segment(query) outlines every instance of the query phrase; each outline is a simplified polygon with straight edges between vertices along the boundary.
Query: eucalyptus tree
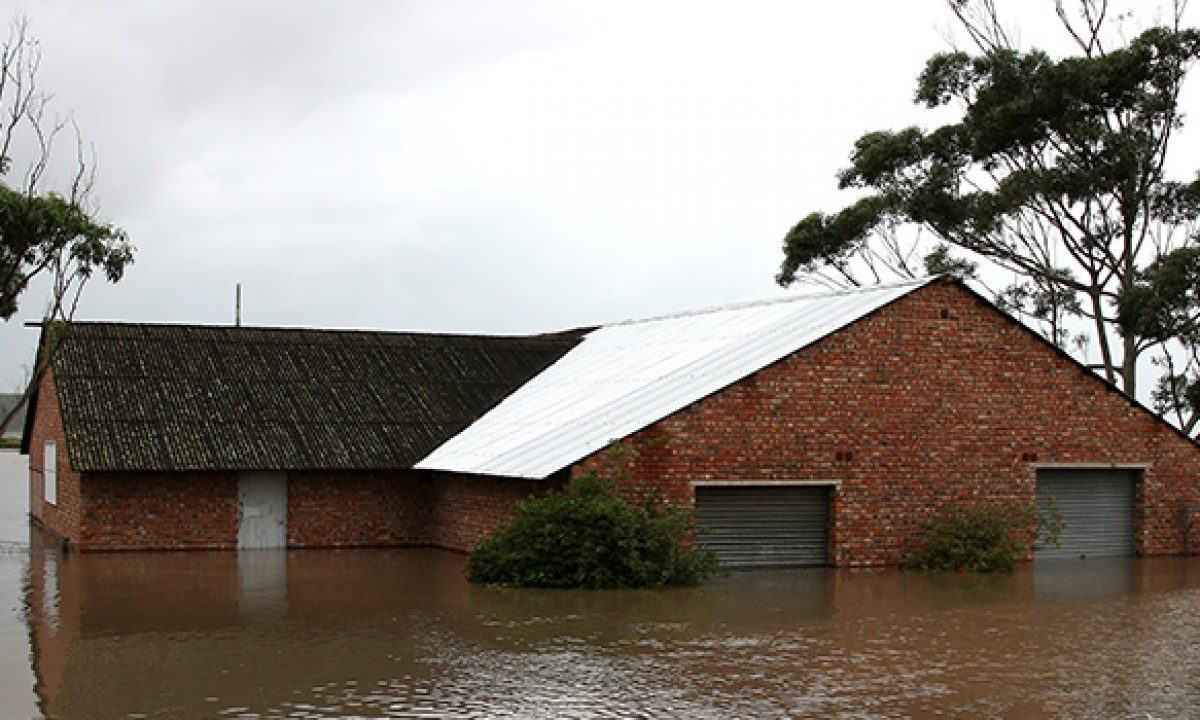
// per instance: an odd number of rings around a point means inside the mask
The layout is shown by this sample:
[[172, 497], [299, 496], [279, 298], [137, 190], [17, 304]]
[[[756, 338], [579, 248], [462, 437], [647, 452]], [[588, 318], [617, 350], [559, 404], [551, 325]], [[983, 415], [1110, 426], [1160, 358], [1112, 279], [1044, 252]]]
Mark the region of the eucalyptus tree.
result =
[[[929, 272], [974, 273], [979, 262], [1011, 271], [1018, 281], [996, 295], [1010, 310], [1038, 321], [1045, 336], [1063, 346], [1081, 324], [1099, 351], [1101, 372], [1131, 397], [1136, 396], [1139, 363], [1150, 353], [1166, 364], [1180, 348], [1196, 348], [1199, 334], [1181, 322], [1156, 322], [1145, 298], [1163, 288], [1162, 271], [1188, 263], [1169, 260], [1180, 250], [1195, 251], [1200, 204], [1200, 181], [1171, 178], [1167, 170], [1168, 151], [1183, 122], [1179, 96], [1189, 69], [1200, 54], [1200, 31], [1182, 26], [1185, 2], [1176, 1], [1167, 21], [1127, 37], [1123, 31], [1134, 19], [1113, 13], [1106, 0], [1081, 0], [1069, 6], [1062, 0], [1052, 5], [1074, 51], [1066, 57], [1016, 47], [994, 0], [948, 0], [949, 7], [972, 46], [930, 56], [916, 83], [915, 102], [954, 120], [929, 129], [917, 127], [867, 132], [853, 146], [849, 166], [838, 174], [839, 187], [856, 193], [858, 199], [834, 213], [813, 212], [799, 221], [784, 238], [784, 260], [776, 281], [786, 286], [802, 278], [816, 277], [846, 285], [889, 274], [914, 277]], [[1200, 390], [1167, 368], [1172, 379], [1157, 389], [1156, 399], [1180, 389], [1200, 399]], [[1179, 409], [1168, 400], [1159, 409]], [[1183, 273], [1189, 283], [1199, 276]]]
[[[52, 98], [38, 83], [41, 54], [39, 42], [28, 33], [28, 22], [20, 17], [12, 22], [8, 38], [0, 47], [0, 320], [9, 321], [18, 311], [22, 297], [37, 278], [46, 278], [50, 293], [43, 312], [45, 322], [69, 322], [75, 314], [83, 288], [97, 273], [112, 283], [119, 281], [133, 257], [133, 249], [124, 231], [98, 218], [90, 206], [90, 194], [95, 181], [94, 166], [72, 121], [53, 115]], [[56, 141], [68, 130], [75, 130], [74, 157], [69, 159], [70, 172], [60, 175], [54, 154]], [[45, 356], [35, 365], [26, 397], [44, 374]], [[8, 417], [0, 418], [0, 431], [10, 422], [20, 405]]]
[[98, 219], [88, 208], [89, 197], [94, 181], [94, 166], [89, 160], [76, 131], [75, 169], [60, 188], [47, 188], [55, 142], [72, 123], [51, 115], [52, 96], [41, 89], [37, 76], [41, 61], [40, 45], [29, 34], [26, 19], [13, 21], [8, 39], [0, 48], [0, 318], [7, 321], [17, 312], [20, 297], [34, 279], [43, 275], [53, 277], [51, 301], [46, 313], [54, 319], [67, 319], [72, 314], [84, 285], [93, 274], [100, 271], [110, 282], [117, 282], [132, 259], [132, 249], [124, 231]]

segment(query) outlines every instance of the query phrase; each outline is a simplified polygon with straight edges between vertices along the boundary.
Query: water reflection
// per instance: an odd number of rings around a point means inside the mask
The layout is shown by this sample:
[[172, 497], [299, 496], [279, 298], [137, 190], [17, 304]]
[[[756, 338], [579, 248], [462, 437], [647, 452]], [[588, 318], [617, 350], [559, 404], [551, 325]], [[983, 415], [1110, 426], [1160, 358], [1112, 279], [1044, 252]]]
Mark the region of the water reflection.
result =
[[1134, 564], [1123, 558], [1091, 558], [1086, 560], [1072, 559], [1060, 559], [1042, 560], [1035, 564], [1033, 575], [1037, 599], [1044, 601], [1075, 601], [1110, 598], [1139, 592], [1139, 586], [1154, 579], [1146, 577], [1146, 569], [1157, 567], [1157, 564]]
[[871, 718], [946, 715], [1073, 717], [1096, 716], [1181, 717], [1200, 705], [1200, 558], [1026, 565], [1012, 575], [991, 577], [813, 570], [741, 573], [707, 586], [658, 592], [521, 591], [470, 586], [462, 578], [462, 556], [427, 550], [65, 555], [33, 538], [26, 598], [38, 704], [48, 717], [621, 717], [840, 716]]
[[243, 552], [236, 555], [238, 583], [238, 591], [237, 595], [240, 613], [244, 617], [268, 617], [281, 614], [287, 605], [288, 592], [287, 583], [287, 551], [280, 549], [264, 549], [251, 552]]

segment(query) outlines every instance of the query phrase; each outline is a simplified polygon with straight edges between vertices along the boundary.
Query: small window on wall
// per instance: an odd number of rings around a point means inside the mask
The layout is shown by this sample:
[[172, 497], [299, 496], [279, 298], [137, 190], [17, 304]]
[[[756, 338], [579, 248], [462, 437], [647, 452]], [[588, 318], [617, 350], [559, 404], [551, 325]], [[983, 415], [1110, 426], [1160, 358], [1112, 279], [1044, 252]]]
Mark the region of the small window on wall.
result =
[[44, 448], [44, 456], [43, 460], [44, 470], [44, 493], [46, 502], [52, 504], [57, 504], [57, 450], [55, 441], [46, 441]]

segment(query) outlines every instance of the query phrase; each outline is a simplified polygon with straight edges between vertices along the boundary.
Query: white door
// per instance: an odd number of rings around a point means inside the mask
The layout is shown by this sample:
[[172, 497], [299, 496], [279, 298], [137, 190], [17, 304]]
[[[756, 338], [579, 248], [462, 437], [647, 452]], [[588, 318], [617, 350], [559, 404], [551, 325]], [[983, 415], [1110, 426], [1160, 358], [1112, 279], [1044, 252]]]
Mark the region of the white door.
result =
[[287, 493], [286, 474], [282, 472], [249, 472], [239, 474], [239, 524], [238, 547], [242, 549], [284, 548], [287, 544]]

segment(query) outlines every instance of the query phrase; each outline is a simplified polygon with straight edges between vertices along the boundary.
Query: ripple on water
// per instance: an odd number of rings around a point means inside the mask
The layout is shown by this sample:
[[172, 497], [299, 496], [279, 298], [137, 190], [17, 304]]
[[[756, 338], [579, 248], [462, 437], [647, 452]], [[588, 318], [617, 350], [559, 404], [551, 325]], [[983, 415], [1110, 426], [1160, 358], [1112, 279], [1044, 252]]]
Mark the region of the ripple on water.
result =
[[[16, 565], [15, 591], [30, 614], [19, 617], [13, 656], [33, 661], [50, 714], [62, 717], [392, 717], [503, 718], [829, 716], [860, 718], [925, 716], [1036, 717], [1183, 717], [1200, 705], [1200, 559], [1126, 562], [1092, 585], [1077, 565], [1068, 584], [1022, 569], [1013, 575], [990, 578], [941, 577], [897, 572], [861, 574], [831, 571], [750, 575], [684, 591], [591, 593], [502, 591], [465, 585], [460, 557], [435, 552], [290, 553], [277, 589], [255, 584], [254, 603], [240, 602], [238, 564], [229, 554], [138, 557], [32, 555]], [[43, 602], [53, 584], [55, 603]]]

